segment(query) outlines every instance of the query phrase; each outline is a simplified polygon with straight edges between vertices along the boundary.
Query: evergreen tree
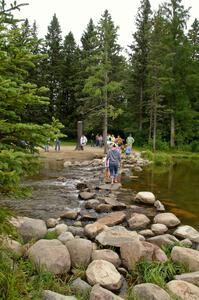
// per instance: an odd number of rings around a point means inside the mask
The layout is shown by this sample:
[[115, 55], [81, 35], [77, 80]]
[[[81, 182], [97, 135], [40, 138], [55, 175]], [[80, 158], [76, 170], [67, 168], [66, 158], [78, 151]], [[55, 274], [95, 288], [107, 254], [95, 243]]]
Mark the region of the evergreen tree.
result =
[[128, 84], [128, 95], [130, 107], [133, 112], [133, 118], [135, 118], [137, 122], [138, 131], [142, 132], [145, 114], [145, 110], [147, 99], [147, 70], [149, 47], [149, 37], [151, 25], [151, 6], [149, 0], [142, 0], [136, 17], [136, 25], [137, 29], [133, 36], [134, 40], [132, 45], [130, 47], [132, 51], [130, 61], [130, 75], [129, 73], [130, 81]]
[[59, 109], [59, 113], [60, 119], [67, 129], [67, 133], [73, 136], [75, 134], [76, 126], [76, 122], [78, 118], [78, 113], [77, 109], [79, 104], [77, 100], [77, 96], [79, 85], [80, 58], [80, 51], [76, 43], [72, 32], [68, 32], [70, 33], [66, 36], [64, 40], [63, 51], [63, 63], [62, 86], [62, 96], [60, 100]]
[[103, 135], [105, 146], [106, 146], [107, 135], [108, 121], [108, 116], [114, 118], [118, 116], [121, 112], [120, 108], [117, 109], [117, 104], [116, 99], [120, 99], [119, 95], [121, 94], [121, 78], [119, 78], [120, 74], [117, 74], [117, 69], [123, 62], [122, 57], [120, 54], [121, 49], [117, 42], [117, 32], [118, 28], [114, 26], [114, 24], [110, 15], [106, 9], [99, 22], [97, 29], [98, 42], [97, 55], [97, 63], [88, 67], [88, 70], [91, 74], [86, 81], [84, 92], [92, 96], [92, 102], [90, 106], [93, 108], [92, 114], [95, 118], [103, 119]]
[[7, 8], [4, 1], [0, 1], [0, 191], [8, 193], [18, 191], [20, 182], [20, 177], [32, 174], [37, 164], [37, 158], [31, 154], [37, 149], [35, 147], [43, 145], [48, 137], [54, 137], [54, 130], [58, 130], [61, 125], [54, 119], [55, 128], [49, 125], [39, 125], [32, 123], [23, 122], [22, 115], [26, 113], [26, 107], [37, 104], [43, 105], [47, 105], [47, 98], [40, 96], [45, 88], [38, 88], [35, 84], [31, 84], [28, 80], [28, 76], [29, 70], [33, 68], [35, 57], [31, 52], [28, 45], [21, 43], [23, 33], [19, 27], [17, 20], [14, 19], [12, 12], [22, 6], [15, 3], [9, 8]]
[[58, 117], [60, 108], [59, 106], [62, 93], [61, 89], [63, 69], [63, 50], [61, 33], [61, 29], [56, 14], [54, 14], [49, 26], [48, 27], [48, 32], [45, 38], [43, 53], [47, 54], [48, 58], [44, 61], [42, 67], [45, 78], [45, 84], [49, 89], [49, 96], [50, 100], [49, 111], [46, 112], [51, 120], [52, 116]]

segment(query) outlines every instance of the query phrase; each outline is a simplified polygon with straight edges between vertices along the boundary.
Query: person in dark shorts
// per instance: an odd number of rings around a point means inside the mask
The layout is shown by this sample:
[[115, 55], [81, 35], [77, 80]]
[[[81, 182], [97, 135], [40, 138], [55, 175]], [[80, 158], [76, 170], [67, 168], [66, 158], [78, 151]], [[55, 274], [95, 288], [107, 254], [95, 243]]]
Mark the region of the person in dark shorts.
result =
[[119, 151], [117, 150], [118, 146], [115, 144], [113, 144], [111, 149], [109, 151], [107, 155], [107, 159], [109, 162], [109, 168], [111, 180], [111, 184], [115, 183], [117, 182], [118, 174], [118, 170], [120, 165], [121, 159], [121, 155]]

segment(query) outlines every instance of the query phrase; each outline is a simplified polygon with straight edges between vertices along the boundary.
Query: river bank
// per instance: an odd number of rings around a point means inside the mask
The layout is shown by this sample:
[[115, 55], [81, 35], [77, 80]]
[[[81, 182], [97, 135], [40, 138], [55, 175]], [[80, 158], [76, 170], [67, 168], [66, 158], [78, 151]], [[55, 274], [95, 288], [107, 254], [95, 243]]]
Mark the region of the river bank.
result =
[[[21, 237], [21, 243], [17, 243], [8, 239], [4, 243], [5, 248], [9, 248], [32, 266], [34, 275], [38, 280], [42, 268], [53, 276], [53, 280], [42, 283], [37, 291], [33, 290], [27, 294], [27, 299], [88, 299], [92, 300], [99, 299], [111, 299], [115, 300], [128, 299], [148, 299], [152, 297], [157, 300], [176, 299], [173, 293], [186, 299], [197, 299], [199, 294], [198, 281], [192, 271], [199, 271], [199, 233], [190, 226], [181, 226], [180, 221], [174, 214], [165, 212], [164, 207], [156, 198], [154, 194], [149, 192], [139, 192], [135, 195], [132, 191], [122, 188], [119, 183], [112, 186], [99, 181], [99, 176], [94, 178], [94, 171], [98, 173], [103, 167], [101, 159], [92, 159], [94, 160], [74, 161], [66, 160], [65, 167], [71, 176], [74, 168], [79, 173], [84, 169], [84, 175], [76, 184], [77, 200], [80, 204], [78, 208], [63, 208], [58, 217], [41, 220], [21, 217], [12, 220]], [[124, 160], [123, 174], [129, 174], [130, 170], [142, 169], [148, 162], [138, 155], [128, 160]], [[143, 276], [148, 268], [156, 272], [156, 276]], [[62, 183], [68, 180], [63, 176], [56, 180]], [[167, 270], [164, 275], [158, 272], [161, 268]], [[184, 298], [182, 296], [185, 289], [189, 291]], [[89, 169], [92, 169], [92, 176], [88, 177]], [[189, 275], [179, 275], [189, 270]], [[172, 269], [172, 273], [166, 273]], [[56, 292], [61, 295], [52, 293]], [[191, 298], [193, 294], [195, 298]]]

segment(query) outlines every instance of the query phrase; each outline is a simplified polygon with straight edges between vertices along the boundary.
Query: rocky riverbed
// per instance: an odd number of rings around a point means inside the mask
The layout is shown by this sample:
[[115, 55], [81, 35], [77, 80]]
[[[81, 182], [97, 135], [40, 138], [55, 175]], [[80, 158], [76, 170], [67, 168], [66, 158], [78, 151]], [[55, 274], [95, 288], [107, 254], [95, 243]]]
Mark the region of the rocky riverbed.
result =
[[[90, 300], [102, 300], [106, 299], [115, 300], [127, 299], [127, 291], [131, 288], [132, 300], [135, 295], [142, 300], [168, 300], [177, 297], [188, 300], [194, 300], [199, 299], [199, 232], [190, 226], [182, 225], [179, 219], [174, 214], [166, 212], [163, 206], [153, 193], [145, 191], [141, 191], [135, 194], [128, 190], [123, 189], [120, 184], [111, 185], [103, 182], [103, 165], [101, 159], [96, 159], [91, 161], [73, 164], [69, 162], [65, 163], [66, 172], [56, 180], [58, 184], [66, 184], [70, 179], [69, 174], [73, 174], [73, 181], [74, 206], [67, 206], [67, 203], [60, 202], [60, 207], [48, 211], [42, 219], [20, 216], [11, 220], [12, 224], [17, 228], [23, 240], [23, 244], [12, 240], [8, 237], [4, 239], [4, 246], [20, 256], [27, 256], [37, 269], [43, 268], [57, 275], [66, 274], [72, 275], [75, 268], [80, 267], [85, 269], [85, 280], [78, 278], [72, 282], [72, 288], [75, 296], [61, 295], [49, 290], [43, 291], [43, 299], [50, 300], [75, 300], [77, 291], [83, 295], [87, 293]], [[168, 255], [161, 249], [163, 245], [173, 245], [170, 259], [187, 267], [188, 273], [178, 275], [163, 288], [151, 283], [142, 283], [130, 287], [127, 279], [128, 274], [136, 269], [137, 263], [144, 259], [148, 261], [165, 262], [169, 260]], [[139, 156], [124, 162], [123, 174], [129, 174], [129, 169], [140, 169], [148, 163]], [[48, 240], [43, 239], [49, 231], [57, 234], [57, 239]], [[99, 180], [100, 170], [102, 175]], [[67, 194], [67, 189], [62, 192]]]

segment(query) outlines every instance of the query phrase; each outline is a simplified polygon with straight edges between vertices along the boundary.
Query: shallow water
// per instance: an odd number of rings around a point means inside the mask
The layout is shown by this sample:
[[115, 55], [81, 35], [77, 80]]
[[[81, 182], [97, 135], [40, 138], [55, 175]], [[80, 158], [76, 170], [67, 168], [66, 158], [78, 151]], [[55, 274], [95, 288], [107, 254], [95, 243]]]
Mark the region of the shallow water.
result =
[[155, 194], [157, 199], [161, 201], [165, 206], [166, 210], [174, 213], [179, 217], [183, 224], [191, 225], [199, 230], [199, 160], [183, 160], [177, 161], [174, 165], [167, 167], [150, 167], [146, 168], [143, 172], [135, 174], [139, 176], [138, 180], [133, 180], [129, 178], [124, 178], [123, 185], [124, 187], [132, 189], [137, 192], [142, 191], [150, 191]]

